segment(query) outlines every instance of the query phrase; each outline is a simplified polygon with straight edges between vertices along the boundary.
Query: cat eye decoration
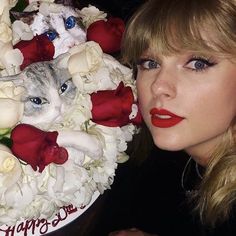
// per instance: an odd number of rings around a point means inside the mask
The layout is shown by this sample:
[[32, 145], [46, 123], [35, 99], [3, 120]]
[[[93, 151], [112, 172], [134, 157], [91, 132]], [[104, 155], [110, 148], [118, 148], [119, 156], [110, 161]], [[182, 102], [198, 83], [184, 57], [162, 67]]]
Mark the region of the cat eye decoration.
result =
[[44, 104], [49, 103], [47, 99], [46, 98], [34, 97], [30, 97], [29, 100], [31, 102], [34, 104], [39, 106]]
[[60, 88], [61, 93], [63, 93], [67, 90], [68, 86], [67, 82], [66, 84], [65, 82]]
[[51, 42], [52, 41], [58, 36], [57, 32], [52, 30], [49, 30], [44, 33], [48, 38]]
[[75, 27], [76, 23], [76, 18], [73, 16], [68, 17], [65, 21], [65, 28], [68, 29], [73, 29], [71, 28]]
[[38, 97], [34, 97], [30, 98], [30, 101], [35, 104], [39, 105], [42, 104], [42, 99]]

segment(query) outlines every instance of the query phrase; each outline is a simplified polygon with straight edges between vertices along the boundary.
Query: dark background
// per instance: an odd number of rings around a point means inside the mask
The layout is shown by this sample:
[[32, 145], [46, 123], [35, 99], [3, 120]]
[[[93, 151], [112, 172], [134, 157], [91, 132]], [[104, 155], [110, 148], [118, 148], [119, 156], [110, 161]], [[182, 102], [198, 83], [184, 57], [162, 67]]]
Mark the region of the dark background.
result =
[[133, 13], [145, 0], [126, 0], [128, 1], [122, 0], [78, 0], [77, 3], [80, 8], [88, 5], [89, 4], [93, 5], [104, 11], [110, 15], [120, 17], [124, 20], [127, 21]]

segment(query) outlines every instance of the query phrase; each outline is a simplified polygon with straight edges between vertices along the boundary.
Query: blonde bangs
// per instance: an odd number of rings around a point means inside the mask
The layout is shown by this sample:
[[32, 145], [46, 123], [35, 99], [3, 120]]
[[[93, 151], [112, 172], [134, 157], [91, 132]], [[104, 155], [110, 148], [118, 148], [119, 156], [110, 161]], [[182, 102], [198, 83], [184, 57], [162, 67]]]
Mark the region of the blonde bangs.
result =
[[[191, 51], [206, 54], [212, 53], [219, 54], [228, 54], [229, 57], [235, 57], [236, 53], [236, 16], [232, 15], [232, 19], [228, 19], [227, 14], [228, 16], [230, 10], [235, 11], [227, 2], [219, 4], [220, 1], [209, 0], [205, 2], [203, 1], [193, 1], [189, 0], [183, 1], [167, 0], [158, 4], [158, 0], [154, 1], [150, 1], [146, 4], [131, 18], [124, 36], [122, 47], [123, 58], [125, 63], [134, 64], [139, 59], [143, 52], [150, 48], [153, 53], [167, 55], [184, 51]], [[218, 9], [225, 7], [223, 11]], [[225, 11], [225, 15], [221, 14]], [[222, 12], [219, 14], [216, 12]]]

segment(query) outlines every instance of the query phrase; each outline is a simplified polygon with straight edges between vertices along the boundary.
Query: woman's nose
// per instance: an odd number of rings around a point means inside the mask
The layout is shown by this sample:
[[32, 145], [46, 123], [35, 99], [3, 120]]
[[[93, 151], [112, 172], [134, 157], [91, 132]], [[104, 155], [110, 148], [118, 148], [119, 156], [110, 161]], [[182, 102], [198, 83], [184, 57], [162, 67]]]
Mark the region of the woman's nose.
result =
[[151, 90], [154, 96], [159, 99], [163, 100], [164, 99], [170, 99], [175, 98], [177, 90], [176, 87], [176, 80], [175, 75], [169, 72], [160, 71], [156, 76], [151, 86]]

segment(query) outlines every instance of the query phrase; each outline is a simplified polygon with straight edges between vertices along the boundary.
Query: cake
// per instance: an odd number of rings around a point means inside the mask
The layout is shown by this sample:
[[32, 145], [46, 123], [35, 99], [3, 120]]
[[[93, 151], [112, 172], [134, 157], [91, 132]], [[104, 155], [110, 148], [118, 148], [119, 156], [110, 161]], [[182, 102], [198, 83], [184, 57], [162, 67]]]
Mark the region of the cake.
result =
[[[1, 5], [0, 44], [2, 55], [0, 62], [1, 71], [0, 84], [0, 104], [1, 112], [0, 123], [0, 197], [0, 235], [26, 235], [40, 229], [40, 235], [49, 232], [48, 228], [57, 226], [59, 222], [64, 220], [79, 209], [86, 209], [101, 194], [112, 185], [118, 163], [125, 162], [129, 158], [125, 152], [127, 148], [127, 144], [138, 131], [141, 118], [137, 103], [135, 83], [132, 77], [132, 71], [108, 54], [118, 51], [124, 25], [121, 19], [112, 18], [108, 20], [106, 13], [99, 11], [95, 6], [89, 6], [80, 10], [50, 1], [32, 1], [21, 14], [13, 13], [14, 17], [18, 17], [14, 22], [10, 21], [9, 11], [16, 5], [17, 1], [10, 0]], [[108, 33], [104, 33], [104, 23], [111, 24], [113, 28], [119, 25], [119, 33], [115, 38]], [[93, 38], [93, 32], [97, 34], [99, 29], [110, 44], [108, 48], [106, 42], [100, 37]], [[70, 31], [70, 36], [61, 26], [62, 21]], [[52, 24], [59, 32], [53, 32]], [[70, 43], [66, 42], [69, 37], [73, 38]], [[60, 35], [60, 40], [52, 41]], [[76, 23], [76, 32], [72, 31]], [[90, 35], [89, 41], [87, 37], [88, 31]]]

